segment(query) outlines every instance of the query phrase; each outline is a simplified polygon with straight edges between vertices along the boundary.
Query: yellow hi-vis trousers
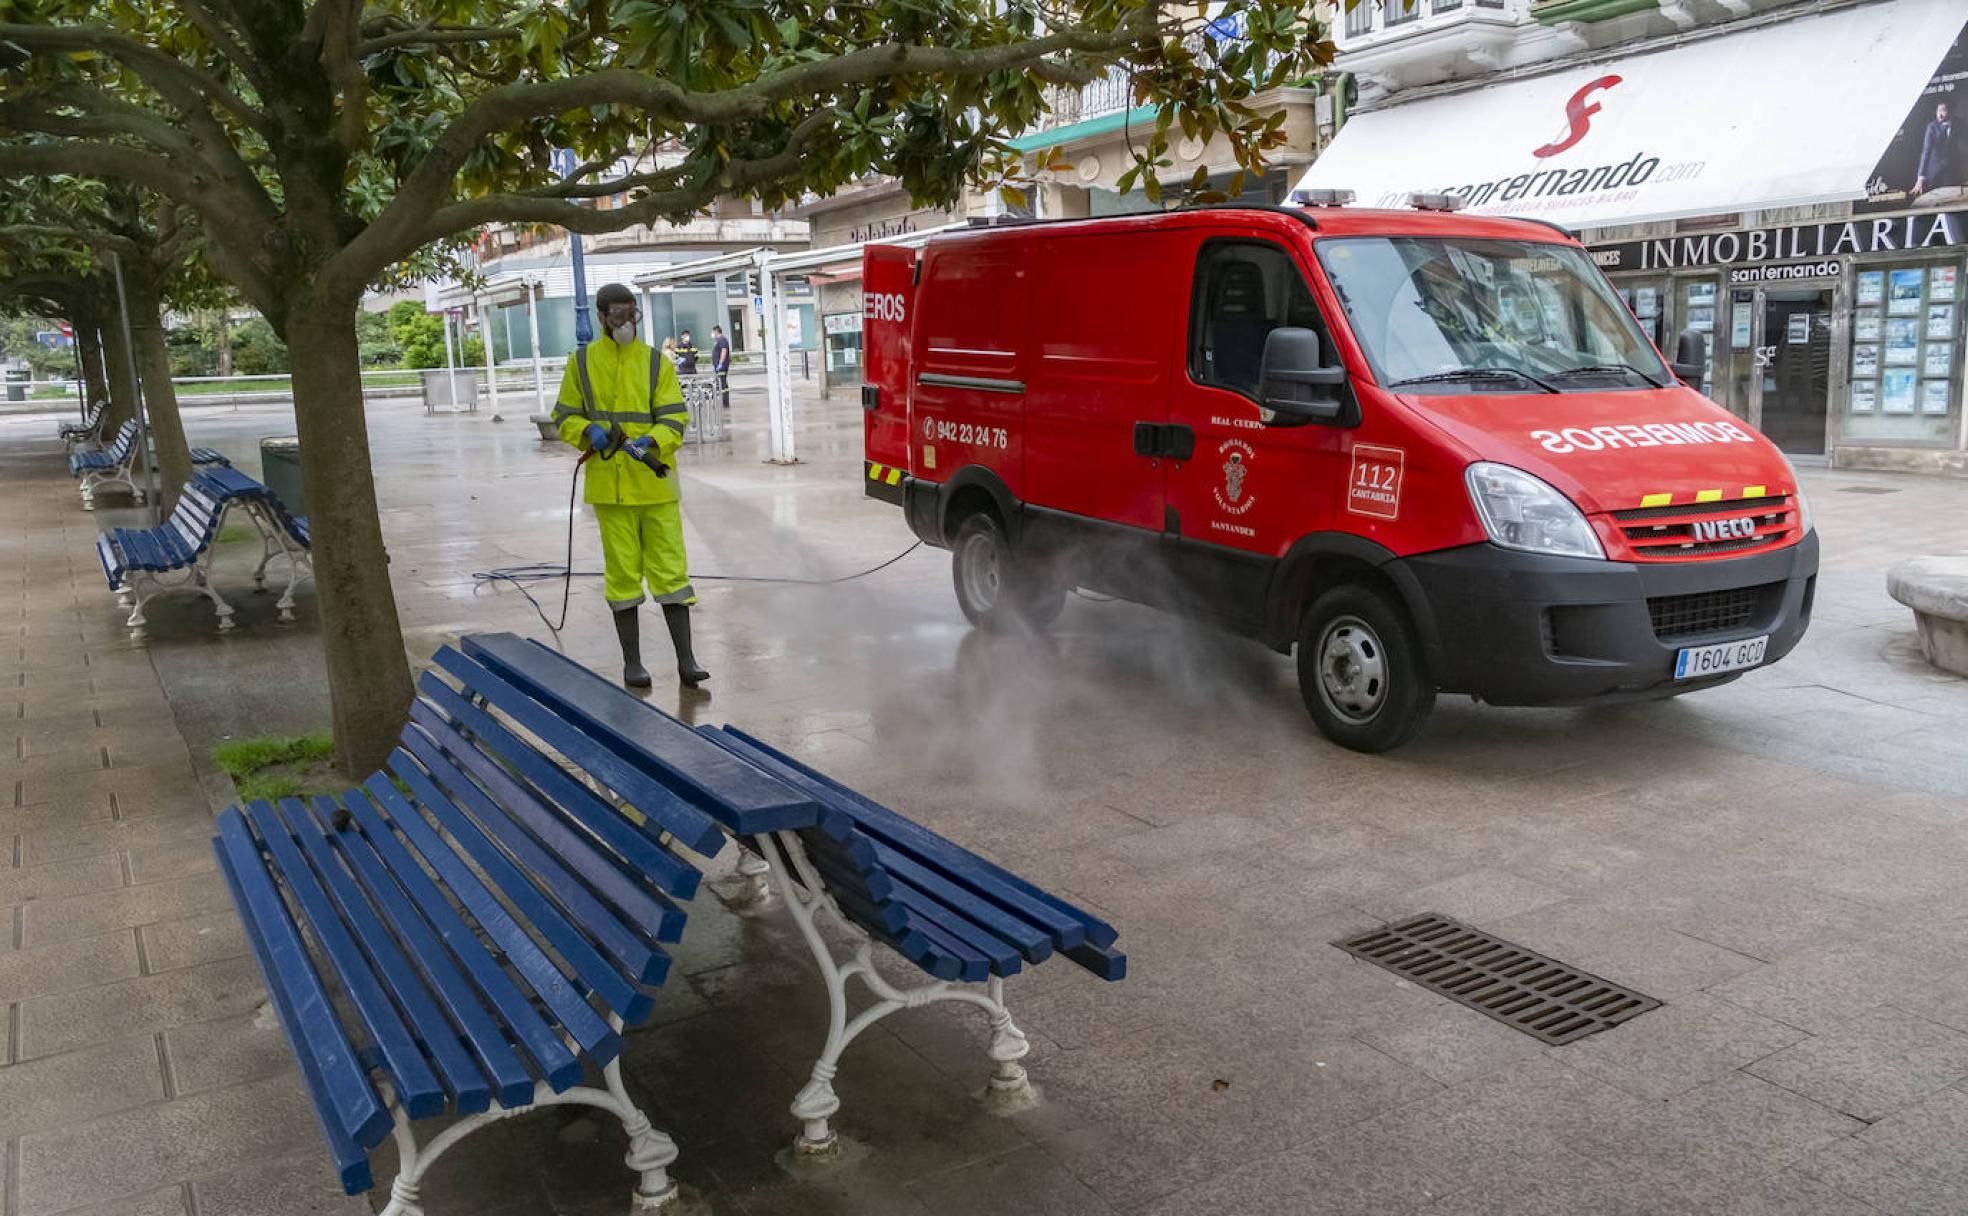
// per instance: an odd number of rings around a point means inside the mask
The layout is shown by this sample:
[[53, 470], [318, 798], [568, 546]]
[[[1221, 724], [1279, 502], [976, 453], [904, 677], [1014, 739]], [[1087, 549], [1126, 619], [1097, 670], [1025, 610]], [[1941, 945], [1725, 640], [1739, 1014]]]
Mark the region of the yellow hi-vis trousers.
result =
[[603, 551], [605, 598], [611, 609], [622, 612], [643, 602], [645, 581], [651, 598], [658, 604], [694, 604], [697, 600], [688, 579], [687, 561], [677, 501], [643, 505], [589, 504], [597, 519]]

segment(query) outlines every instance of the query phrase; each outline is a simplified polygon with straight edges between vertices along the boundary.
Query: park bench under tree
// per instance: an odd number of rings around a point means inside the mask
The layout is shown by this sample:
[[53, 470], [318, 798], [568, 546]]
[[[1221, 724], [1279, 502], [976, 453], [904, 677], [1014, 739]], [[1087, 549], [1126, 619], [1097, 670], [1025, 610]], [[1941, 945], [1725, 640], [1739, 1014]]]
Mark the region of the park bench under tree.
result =
[[[1125, 974], [1112, 928], [737, 732], [696, 731], [545, 647], [509, 634], [488, 634], [439, 651], [387, 770], [339, 796], [251, 803], [222, 813], [215, 848], [346, 1190], [372, 1188], [367, 1152], [394, 1136], [401, 1161], [385, 1216], [419, 1216], [425, 1175], [441, 1154], [485, 1125], [545, 1105], [586, 1103], [624, 1122], [637, 1211], [667, 1210], [678, 1192], [667, 1171], [678, 1150], [638, 1109], [621, 1082], [622, 1033], [649, 1016], [701, 876], [697, 859], [715, 856], [727, 834], [745, 837], [779, 863], [770, 872], [826, 974], [833, 1023], [819, 1064], [794, 1105], [805, 1149], [822, 1152], [833, 1143], [831, 1081], [842, 1049], [880, 1016], [942, 999], [979, 1005], [991, 1016], [995, 1090], [1026, 1097], [1025, 1042], [1002, 1005], [1002, 979], [1059, 952], [1109, 980]], [[936, 979], [898, 992], [872, 971], [873, 942], [889, 944]], [[824, 910], [857, 935], [855, 959], [838, 966], [814, 927]], [[845, 1020], [845, 980], [859, 973], [879, 1000], [850, 1023]], [[462, 1117], [420, 1145], [412, 1129], [418, 1120], [446, 1113]]]
[[174, 590], [190, 590], [212, 600], [221, 632], [233, 628], [234, 609], [211, 583], [211, 565], [224, 521], [235, 506], [243, 511], [259, 535], [263, 553], [253, 575], [256, 587], [264, 591], [266, 567], [275, 556], [285, 556], [289, 566], [288, 581], [277, 606], [282, 621], [293, 621], [294, 588], [310, 568], [306, 520], [289, 516], [284, 505], [266, 486], [229, 467], [196, 472], [183, 489], [171, 516], [157, 528], [116, 528], [99, 535], [96, 548], [111, 590], [131, 611], [126, 623], [134, 639], [142, 639], [147, 621], [145, 606], [155, 595]]

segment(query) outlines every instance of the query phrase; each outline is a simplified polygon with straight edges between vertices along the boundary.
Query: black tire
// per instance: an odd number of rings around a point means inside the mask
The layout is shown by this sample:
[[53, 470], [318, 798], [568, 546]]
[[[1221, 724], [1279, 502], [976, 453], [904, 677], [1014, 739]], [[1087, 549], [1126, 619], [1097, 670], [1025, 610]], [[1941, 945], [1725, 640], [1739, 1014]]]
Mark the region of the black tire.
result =
[[1436, 693], [1418, 637], [1404, 609], [1390, 594], [1373, 585], [1350, 583], [1331, 588], [1317, 597], [1303, 616], [1297, 640], [1296, 661], [1301, 694], [1312, 719], [1326, 737], [1345, 748], [1366, 753], [1386, 752], [1409, 741], [1432, 711]]
[[957, 530], [953, 546], [952, 578], [959, 606], [973, 627], [993, 631], [1043, 628], [1056, 619], [1063, 608], [1066, 589], [1041, 580], [1015, 555], [999, 521], [986, 511], [967, 516]]

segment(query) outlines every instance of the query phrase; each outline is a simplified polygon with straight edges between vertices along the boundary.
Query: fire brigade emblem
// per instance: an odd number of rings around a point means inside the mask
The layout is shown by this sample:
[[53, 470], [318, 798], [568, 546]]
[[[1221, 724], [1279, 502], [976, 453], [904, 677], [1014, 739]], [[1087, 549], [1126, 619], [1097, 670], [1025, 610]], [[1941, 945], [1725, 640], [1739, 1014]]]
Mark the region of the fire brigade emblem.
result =
[[1227, 515], [1241, 515], [1249, 511], [1254, 504], [1254, 496], [1245, 492], [1255, 453], [1251, 446], [1241, 439], [1228, 439], [1219, 446], [1218, 454], [1221, 458], [1222, 482], [1213, 489], [1216, 506]]

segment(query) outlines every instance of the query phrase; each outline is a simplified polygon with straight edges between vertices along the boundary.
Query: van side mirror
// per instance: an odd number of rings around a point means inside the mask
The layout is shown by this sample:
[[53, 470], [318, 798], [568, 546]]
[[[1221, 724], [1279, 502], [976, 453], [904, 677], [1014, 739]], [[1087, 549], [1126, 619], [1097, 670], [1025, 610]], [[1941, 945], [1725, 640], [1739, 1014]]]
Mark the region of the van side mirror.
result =
[[1341, 424], [1346, 407], [1339, 390], [1348, 379], [1343, 366], [1323, 366], [1320, 338], [1315, 330], [1302, 327], [1280, 327], [1269, 332], [1263, 349], [1258, 395], [1261, 406], [1270, 412], [1267, 425], [1296, 425], [1309, 422], [1327, 425]]
[[1670, 371], [1679, 379], [1690, 387], [1699, 388], [1707, 362], [1707, 344], [1705, 336], [1699, 331], [1691, 328], [1682, 330], [1677, 338], [1675, 359], [1670, 364]]

